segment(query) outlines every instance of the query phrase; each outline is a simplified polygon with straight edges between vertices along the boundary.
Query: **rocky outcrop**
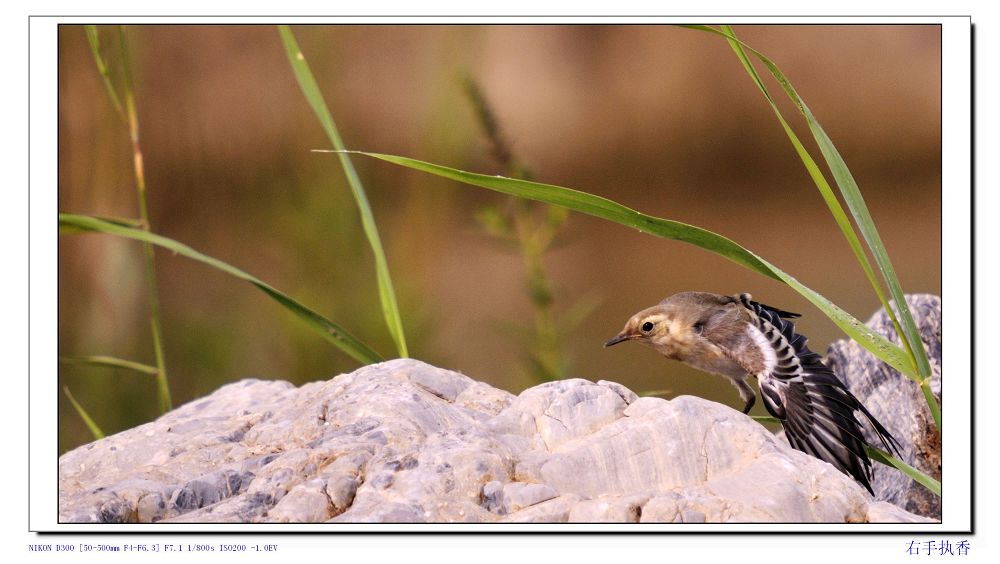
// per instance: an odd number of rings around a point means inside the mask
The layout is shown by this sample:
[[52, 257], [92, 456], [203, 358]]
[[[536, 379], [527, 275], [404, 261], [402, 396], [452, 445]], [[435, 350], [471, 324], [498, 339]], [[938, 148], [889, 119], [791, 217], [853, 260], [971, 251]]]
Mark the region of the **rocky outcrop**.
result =
[[414, 360], [393, 360], [297, 388], [286, 382], [246, 380], [222, 387], [209, 396], [187, 404], [149, 423], [73, 450], [59, 458], [61, 522], [861, 522], [926, 520], [884, 501], [874, 500], [858, 483], [826, 463], [794, 449], [737, 410], [688, 395], [672, 399], [640, 398], [620, 384], [573, 379], [541, 384], [515, 396], [468, 377]]

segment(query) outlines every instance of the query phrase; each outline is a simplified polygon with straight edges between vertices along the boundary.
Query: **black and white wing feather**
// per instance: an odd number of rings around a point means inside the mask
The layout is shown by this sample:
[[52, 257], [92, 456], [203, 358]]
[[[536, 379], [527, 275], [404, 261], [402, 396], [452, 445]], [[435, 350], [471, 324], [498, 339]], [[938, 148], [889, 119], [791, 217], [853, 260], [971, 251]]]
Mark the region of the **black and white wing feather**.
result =
[[759, 331], [754, 337], [765, 356], [765, 370], [756, 376], [766, 410], [781, 421], [791, 446], [831, 464], [858, 481], [871, 493], [871, 462], [865, 450], [865, 440], [856, 412], [863, 414], [887, 451], [899, 453], [899, 445], [889, 432], [857, 399], [822, 361], [820, 356], [806, 347], [806, 338], [795, 332], [793, 324], [785, 318], [798, 316], [752, 301], [747, 293], [739, 297], [741, 305], [753, 313], [750, 332]]

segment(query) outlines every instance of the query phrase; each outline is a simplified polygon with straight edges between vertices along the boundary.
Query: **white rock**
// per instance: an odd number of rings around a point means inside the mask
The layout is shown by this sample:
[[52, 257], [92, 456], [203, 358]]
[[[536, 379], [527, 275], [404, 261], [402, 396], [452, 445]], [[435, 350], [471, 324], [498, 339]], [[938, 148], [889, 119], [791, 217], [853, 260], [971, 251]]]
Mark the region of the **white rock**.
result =
[[322, 480], [313, 480], [307, 483], [295, 487], [276, 504], [268, 513], [269, 521], [301, 523], [309, 523], [325, 521], [331, 517], [333, 510], [333, 505], [330, 499], [323, 491], [325, 485]]
[[789, 447], [758, 424], [733, 409], [698, 398], [640, 398], [619, 384], [572, 379], [535, 386], [516, 397], [460, 374], [412, 360], [394, 360], [297, 388], [282, 382], [240, 381], [181, 407], [148, 424], [75, 449], [60, 458], [60, 517], [63, 522], [171, 521], [176, 522], [566, 522], [705, 522], [738, 521], [776, 522], [921, 521], [917, 516], [872, 499], [861, 486], [829, 465]]
[[641, 494], [632, 496], [615, 496], [611, 497], [605, 496], [595, 499], [581, 500], [572, 507], [568, 517], [569, 522], [583, 522], [587, 523], [604, 522], [634, 523], [639, 521], [643, 507], [648, 501], [650, 496]]
[[519, 511], [524, 508], [558, 497], [559, 493], [553, 488], [544, 484], [531, 484], [515, 482], [504, 486], [502, 494], [503, 498], [502, 508], [504, 514], [510, 514]]

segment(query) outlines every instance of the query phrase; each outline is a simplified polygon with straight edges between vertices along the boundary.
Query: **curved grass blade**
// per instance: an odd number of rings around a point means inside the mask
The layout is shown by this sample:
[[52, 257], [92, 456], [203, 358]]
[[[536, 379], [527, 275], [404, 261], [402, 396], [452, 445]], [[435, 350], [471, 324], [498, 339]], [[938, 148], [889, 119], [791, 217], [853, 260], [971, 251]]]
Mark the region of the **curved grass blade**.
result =
[[925, 487], [939, 497], [941, 496], [941, 486], [940, 482], [912, 467], [895, 457], [880, 449], [869, 445], [865, 445], [866, 450], [870, 458], [888, 466], [894, 467]]
[[[685, 27], [720, 35], [726, 38], [750, 76], [769, 102], [796, 150], [824, 198], [891, 320], [905, 348], [913, 370], [903, 373], [919, 383], [926, 398], [937, 428], [941, 429], [940, 408], [929, 387], [931, 368], [917, 328], [906, 302], [897, 276], [855, 180], [845, 162], [828, 136], [790, 82], [773, 61], [739, 40], [730, 26], [723, 26], [722, 30], [700, 25], [690, 25]], [[817, 166], [782, 116], [773, 99], [746, 55], [747, 50], [765, 65], [805, 118], [812, 134], [879, 268], [894, 303], [902, 307], [893, 308], [888, 302], [854, 231], [843, 209]], [[896, 315], [897, 309], [903, 322]]]
[[[769, 103], [811, 178], [814, 182], [844, 236], [883, 306], [890, 315], [895, 318], [867, 256], [847, 215], [819, 167], [782, 115], [780, 110], [738, 41], [728, 40], [746, 70]], [[723, 30], [731, 32], [731, 28], [723, 25]]]
[[85, 31], [96, 65], [101, 76], [106, 91], [114, 109], [123, 123], [127, 122], [125, 115], [124, 109], [120, 101], [111, 79], [107, 63], [101, 53], [100, 48], [99, 32], [96, 25], [84, 25]]
[[156, 376], [159, 372], [157, 367], [148, 365], [134, 361], [127, 360], [109, 356], [96, 355], [85, 357], [60, 357], [59, 362], [66, 364], [71, 364], [93, 366], [112, 368], [122, 368], [149, 375]]
[[[395, 294], [386, 259], [374, 218], [362, 184], [348, 155], [340, 153], [340, 160], [361, 216], [363, 228], [374, 254], [379, 292], [384, 317], [389, 331], [396, 345], [400, 357], [407, 358], [408, 352]], [[299, 85], [309, 104], [313, 110], [331, 143], [338, 150], [345, 149], [335, 124], [308, 64], [296, 41], [292, 32], [287, 25], [279, 25], [278, 28], [289, 60]]]
[[65, 394], [96, 440], [104, 438], [105, 434], [89, 415], [86, 411], [77, 401], [71, 393], [68, 387], [63, 388]]
[[209, 265], [223, 272], [252, 284], [304, 321], [327, 340], [355, 359], [364, 364], [376, 363], [383, 360], [381, 356], [341, 327], [264, 282], [249, 274], [224, 262], [196, 251], [188, 246], [168, 238], [141, 230], [111, 223], [92, 217], [73, 214], [59, 213], [59, 226], [68, 226], [82, 231], [97, 232], [133, 239], [162, 247], [175, 253]]
[[695, 226], [643, 214], [611, 200], [587, 193], [558, 186], [508, 178], [471, 173], [405, 157], [367, 152], [349, 151], [468, 184], [524, 198], [545, 202], [604, 219], [660, 237], [689, 243], [718, 254], [736, 263], [769, 277], [787, 284], [816, 306], [849, 336], [875, 355], [899, 371], [912, 375], [913, 369], [904, 352], [885, 338], [870, 330], [854, 317], [796, 279], [728, 238]]
[[[135, 228], [142, 228], [143, 224], [141, 220], [136, 219], [106, 216], [88, 216], [105, 222], [121, 226]], [[72, 225], [60, 223], [59, 228], [59, 234], [73, 234], [90, 232], [90, 230], [82, 229]]]
[[[872, 253], [895, 300], [902, 299], [901, 287], [897, 296], [892, 286], [900, 287], [893, 267], [855, 180], [845, 162], [808, 107], [791, 84], [775, 64], [757, 51], [751, 50], [763, 61], [804, 116], [844, 198]], [[916, 364], [919, 373], [926, 378], [930, 375], [930, 368], [926, 354], [914, 355], [911, 341], [914, 337], [920, 343], [919, 333], [913, 323], [913, 335], [902, 329], [893, 309], [885, 298], [880, 285], [875, 278], [866, 255], [861, 251], [857, 236], [847, 219], [842, 207], [808, 153], [788, 126], [746, 54], [744, 44], [736, 38], [735, 33], [730, 26], [721, 26], [728, 41], [753, 79], [769, 101], [782, 124], [807, 167], [811, 168], [810, 173], [815, 179], [818, 172], [817, 185], [838, 221], [873, 285], [878, 296], [895, 327], [898, 335], [905, 336], [901, 340]], [[904, 319], [910, 313], [907, 307], [903, 313]]]

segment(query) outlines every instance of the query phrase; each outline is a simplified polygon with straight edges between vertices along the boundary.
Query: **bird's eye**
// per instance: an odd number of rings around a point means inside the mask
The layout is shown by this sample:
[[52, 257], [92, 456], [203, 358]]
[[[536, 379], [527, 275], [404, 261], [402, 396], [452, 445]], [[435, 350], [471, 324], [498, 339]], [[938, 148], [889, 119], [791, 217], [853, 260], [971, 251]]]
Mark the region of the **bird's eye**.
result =
[[654, 324], [648, 321], [643, 324], [641, 328], [643, 332], [647, 332], [647, 333], [653, 329]]
[[701, 334], [703, 330], [704, 326], [704, 322], [700, 321], [694, 323], [692, 327], [693, 331], [697, 334]]

